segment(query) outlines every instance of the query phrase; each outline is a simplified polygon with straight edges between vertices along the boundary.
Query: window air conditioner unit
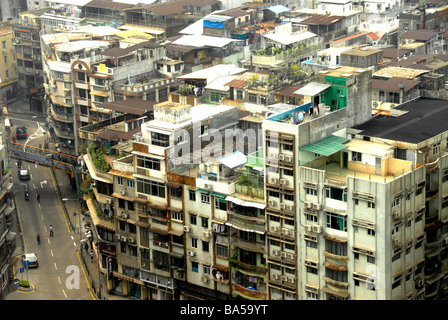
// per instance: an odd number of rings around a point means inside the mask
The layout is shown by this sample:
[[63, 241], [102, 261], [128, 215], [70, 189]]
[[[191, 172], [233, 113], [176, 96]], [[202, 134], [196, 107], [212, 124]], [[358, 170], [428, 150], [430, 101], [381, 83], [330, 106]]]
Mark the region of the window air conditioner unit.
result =
[[280, 209], [285, 210], [286, 208], [286, 204], [282, 203], [280, 205]]
[[269, 206], [276, 206], [276, 201], [274, 200], [269, 200], [268, 203]]
[[276, 232], [280, 231], [279, 230], [279, 226], [271, 226], [271, 231]]
[[270, 153], [270, 156], [268, 156], [272, 159], [277, 159], [278, 158], [278, 154], [276, 153]]
[[211, 184], [206, 184], [204, 185], [205, 189], [209, 190], [213, 190], [213, 185]]
[[305, 201], [304, 203], [304, 207], [307, 208], [312, 208], [312, 203], [310, 202]]
[[126, 242], [127, 240], [126, 236], [121, 236], [121, 240], [122, 242]]
[[280, 179], [280, 185], [285, 186], [289, 185], [288, 184], [288, 180], [286, 179]]
[[287, 205], [286, 206], [286, 210], [289, 211], [294, 211], [294, 205], [289, 204]]
[[205, 238], [209, 238], [210, 236], [210, 232], [208, 230], [204, 230], [206, 231], [203, 231], [203, 237]]
[[183, 231], [189, 233], [191, 229], [190, 230], [190, 226], [183, 226]]
[[399, 219], [401, 215], [399, 211], [394, 211], [392, 215], [393, 219]]
[[282, 281], [286, 281], [285, 282], [287, 281], [287, 277], [285, 276], [281, 276]]
[[197, 254], [196, 253], [192, 251], [189, 251], [187, 252], [189, 256], [193, 257]]
[[123, 196], [127, 195], [126, 194], [126, 190], [120, 190], [120, 194]]
[[293, 260], [295, 259], [295, 255], [291, 253], [287, 253], [287, 258]]
[[272, 184], [278, 184], [279, 180], [278, 178], [271, 178], [270, 181]]
[[134, 243], [134, 238], [130, 237], [128, 237], [127, 240], [129, 243]]
[[288, 277], [287, 280], [288, 283], [294, 284], [295, 283], [295, 279], [290, 277]]
[[312, 228], [312, 232], [316, 233], [320, 233], [321, 231], [321, 226], [319, 225], [313, 225]]
[[181, 271], [176, 271], [176, 275], [178, 278], [182, 278], [183, 276], [183, 272]]
[[305, 232], [312, 232], [313, 230], [312, 225], [305, 225]]
[[397, 238], [393, 238], [392, 241], [393, 246], [394, 245], [398, 245], [399, 243], [399, 239]]
[[272, 250], [272, 255], [277, 256], [281, 255], [280, 254], [280, 251], [276, 249]]
[[281, 276], [278, 274], [274, 273], [272, 276], [274, 280], [280, 280]]
[[112, 199], [107, 198], [106, 201], [107, 204], [111, 204], [112, 203]]
[[284, 161], [285, 159], [285, 155], [281, 154], [279, 154], [278, 157], [279, 160]]
[[321, 204], [319, 204], [313, 203], [312, 206], [314, 210], [320, 210], [321, 208]]
[[285, 161], [288, 162], [292, 162], [293, 161], [293, 157], [289, 155], [285, 156]]
[[129, 218], [129, 214], [125, 212], [124, 211], [121, 215], [122, 218], [127, 219]]
[[287, 228], [283, 228], [282, 230], [282, 234], [290, 236], [291, 234], [292, 236], [292, 230]]
[[202, 275], [201, 279], [204, 283], [208, 283], [209, 281], [209, 280], [208, 276], [204, 275]]

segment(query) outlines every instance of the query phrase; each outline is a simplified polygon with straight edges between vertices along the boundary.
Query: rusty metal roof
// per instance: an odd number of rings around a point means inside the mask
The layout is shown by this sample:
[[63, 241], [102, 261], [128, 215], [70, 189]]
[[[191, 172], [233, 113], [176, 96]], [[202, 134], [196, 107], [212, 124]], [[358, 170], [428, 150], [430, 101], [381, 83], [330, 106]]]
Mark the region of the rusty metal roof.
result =
[[343, 16], [329, 15], [320, 14], [316, 14], [312, 16], [300, 22], [304, 24], [321, 25], [329, 25], [339, 21], [343, 19], [344, 18]]

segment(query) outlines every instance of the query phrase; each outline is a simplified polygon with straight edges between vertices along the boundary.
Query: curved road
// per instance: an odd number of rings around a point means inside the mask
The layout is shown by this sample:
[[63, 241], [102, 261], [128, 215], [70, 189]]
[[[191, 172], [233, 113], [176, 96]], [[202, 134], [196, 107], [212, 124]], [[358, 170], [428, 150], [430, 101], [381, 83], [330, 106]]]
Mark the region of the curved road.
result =
[[[39, 264], [39, 268], [31, 268], [26, 272], [20, 273], [16, 270], [18, 279], [27, 279], [34, 288], [31, 292], [16, 291], [8, 295], [7, 300], [65, 300], [69, 299], [90, 300], [95, 299], [89, 289], [87, 278], [78, 253], [80, 242], [80, 235], [72, 233], [64, 214], [61, 202], [56, 193], [56, 182], [50, 169], [25, 162], [21, 163], [23, 167], [30, 170], [31, 179], [27, 181], [18, 181], [18, 169], [16, 161], [12, 160], [12, 171], [16, 193], [16, 207], [24, 235], [25, 252], [37, 254]], [[14, 126], [27, 126], [29, 138], [25, 142], [29, 145], [37, 146], [44, 143], [43, 125], [35, 121], [15, 119]], [[24, 194], [27, 187], [31, 198], [26, 202]], [[49, 236], [49, 225], [53, 225], [54, 237]], [[36, 235], [40, 233], [41, 243], [37, 244]], [[36, 193], [40, 193], [40, 204], [36, 198]], [[16, 266], [17, 270], [23, 266], [20, 261]]]

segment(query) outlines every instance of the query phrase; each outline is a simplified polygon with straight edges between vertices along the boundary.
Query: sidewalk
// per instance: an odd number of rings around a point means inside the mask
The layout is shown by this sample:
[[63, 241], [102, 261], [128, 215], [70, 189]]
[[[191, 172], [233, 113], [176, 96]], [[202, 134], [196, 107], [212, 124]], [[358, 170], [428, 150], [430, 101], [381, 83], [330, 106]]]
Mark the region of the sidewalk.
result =
[[[127, 297], [108, 293], [106, 285], [106, 276], [100, 272], [99, 268], [98, 253], [95, 245], [93, 246], [94, 258], [92, 263], [90, 260], [90, 246], [87, 252], [84, 247], [80, 245], [80, 257], [86, 272], [92, 295], [95, 299], [108, 300], [131, 300]], [[73, 231], [74, 237], [79, 240], [79, 231], [81, 231], [81, 241], [87, 239], [85, 232], [86, 231], [85, 224], [89, 222], [92, 227], [93, 223], [89, 216], [80, 215], [81, 209], [78, 201], [69, 200], [61, 203], [66, 208], [67, 216]], [[61, 191], [61, 198], [73, 199], [77, 199], [77, 193], [72, 188], [68, 174], [59, 170], [55, 170], [55, 177]], [[94, 239], [93, 245], [97, 241], [95, 232], [93, 229]], [[76, 212], [76, 216], [72, 213]]]

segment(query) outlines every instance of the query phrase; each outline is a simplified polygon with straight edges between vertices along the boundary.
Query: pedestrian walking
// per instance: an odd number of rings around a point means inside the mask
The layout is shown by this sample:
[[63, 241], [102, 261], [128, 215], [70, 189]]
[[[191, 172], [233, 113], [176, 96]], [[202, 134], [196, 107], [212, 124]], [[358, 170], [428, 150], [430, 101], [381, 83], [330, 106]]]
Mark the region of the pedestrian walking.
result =
[[36, 197], [38, 202], [40, 203], [40, 194], [38, 193], [36, 193]]
[[53, 228], [51, 224], [50, 227], [50, 237], [53, 237], [54, 233], [53, 232]]
[[93, 264], [93, 252], [91, 249], [90, 254], [91, 261]]

